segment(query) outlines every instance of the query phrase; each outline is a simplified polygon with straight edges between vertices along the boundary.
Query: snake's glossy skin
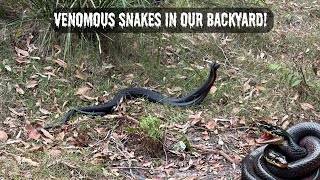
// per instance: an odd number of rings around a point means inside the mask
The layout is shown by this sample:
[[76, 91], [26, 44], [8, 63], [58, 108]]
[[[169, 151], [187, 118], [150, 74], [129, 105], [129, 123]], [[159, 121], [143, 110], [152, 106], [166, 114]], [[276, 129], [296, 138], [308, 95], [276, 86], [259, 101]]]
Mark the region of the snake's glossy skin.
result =
[[[255, 180], [265, 179], [268, 180], [279, 180], [286, 179], [290, 180], [299, 179], [307, 179], [320, 180], [320, 124], [315, 122], [304, 122], [291, 127], [287, 131], [291, 136], [293, 141], [282, 147], [286, 154], [293, 159], [288, 165], [288, 168], [279, 168], [268, 163], [263, 157], [264, 149], [269, 147], [267, 146], [269, 145], [260, 147], [251, 152], [248, 156], [246, 156], [242, 162], [242, 179]], [[304, 153], [301, 148], [295, 149], [295, 143], [299, 144], [303, 148], [307, 154], [307, 157], [302, 157]], [[301, 156], [297, 159], [296, 156]]]
[[[150, 90], [143, 88], [128, 88], [122, 89], [115, 94], [114, 98], [110, 102], [99, 105], [85, 107], [74, 109], [69, 110], [63, 118], [62, 123], [63, 124], [67, 123], [71, 116], [77, 113], [81, 114], [92, 115], [102, 115], [111, 114], [119, 103], [121, 99], [126, 98], [143, 97], [147, 99], [148, 101], [161, 104], [168, 104], [173, 106], [182, 107], [190, 107], [199, 104], [206, 97], [214, 83], [216, 79], [217, 75], [217, 69], [219, 68], [219, 64], [213, 63], [211, 67], [210, 73], [208, 79], [199, 87], [184, 97], [180, 98], [173, 98], [165, 96], [155, 91]], [[50, 126], [46, 127], [47, 129], [52, 128], [59, 127], [60, 125]]]

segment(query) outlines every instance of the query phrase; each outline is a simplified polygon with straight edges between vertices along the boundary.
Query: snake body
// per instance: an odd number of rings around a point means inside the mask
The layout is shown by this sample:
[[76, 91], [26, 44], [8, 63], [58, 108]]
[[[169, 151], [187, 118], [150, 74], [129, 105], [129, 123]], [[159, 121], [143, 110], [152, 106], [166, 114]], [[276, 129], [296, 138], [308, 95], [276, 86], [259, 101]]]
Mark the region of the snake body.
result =
[[272, 148], [273, 145], [266, 145], [258, 148], [253, 151], [247, 156], [243, 159], [242, 164], [242, 179], [254, 180], [265, 179], [269, 180], [296, 179], [302, 179], [306, 178], [310, 179], [319, 180], [320, 178], [320, 124], [313, 122], [304, 122], [291, 127], [286, 131], [292, 138], [285, 144], [277, 146], [281, 151], [285, 153], [289, 160], [288, 167], [286, 168], [280, 168], [273, 165], [265, 161], [263, 157], [266, 149], [268, 148]]
[[[128, 88], [122, 89], [116, 93], [113, 99], [109, 102], [100, 105], [83, 107], [69, 110], [63, 118], [61, 124], [65, 124], [71, 117], [73, 115], [77, 113], [79, 114], [94, 115], [94, 116], [98, 115], [102, 115], [111, 114], [123, 98], [128, 98], [143, 97], [147, 99], [148, 101], [161, 104], [168, 104], [172, 106], [183, 107], [190, 107], [199, 104], [206, 97], [214, 83], [216, 79], [217, 75], [217, 69], [219, 68], [219, 64], [212, 62], [210, 71], [209, 76], [205, 82], [199, 87], [187, 95], [181, 98], [174, 98], [168, 97], [163, 95], [158, 92], [143, 88]], [[62, 126], [60, 125], [55, 125], [53, 126], [46, 126], [47, 129]]]

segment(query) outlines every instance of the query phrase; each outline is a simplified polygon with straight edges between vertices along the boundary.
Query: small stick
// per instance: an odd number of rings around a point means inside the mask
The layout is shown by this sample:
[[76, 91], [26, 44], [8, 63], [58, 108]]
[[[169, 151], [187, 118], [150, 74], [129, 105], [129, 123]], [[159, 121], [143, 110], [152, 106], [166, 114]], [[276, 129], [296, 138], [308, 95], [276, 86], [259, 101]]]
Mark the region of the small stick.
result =
[[205, 149], [200, 147], [194, 146], [193, 146], [194, 148], [204, 151], [211, 153], [218, 154], [222, 156], [228, 161], [232, 164], [235, 163], [233, 159], [227, 154], [221, 150]]

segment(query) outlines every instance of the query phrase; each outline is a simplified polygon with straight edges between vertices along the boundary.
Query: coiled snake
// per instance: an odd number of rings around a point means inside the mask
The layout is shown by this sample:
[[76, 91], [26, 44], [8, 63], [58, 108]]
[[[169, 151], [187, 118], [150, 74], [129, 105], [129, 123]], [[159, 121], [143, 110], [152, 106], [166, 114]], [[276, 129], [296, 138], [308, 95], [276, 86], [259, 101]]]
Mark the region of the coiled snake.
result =
[[115, 107], [118, 105], [122, 98], [139, 97], [145, 97], [148, 101], [161, 104], [168, 104], [173, 106], [184, 107], [190, 107], [199, 104], [206, 97], [214, 83], [216, 79], [217, 75], [217, 69], [219, 68], [219, 64], [215, 63], [212, 63], [208, 79], [199, 87], [184, 97], [180, 98], [173, 98], [165, 96], [155, 91], [150, 90], [143, 88], [129, 88], [121, 89], [110, 102], [103, 104], [95, 106], [91, 106], [74, 109], [69, 110], [63, 118], [62, 123], [58, 125], [52, 125], [45, 127], [47, 129], [59, 127], [63, 124], [67, 123], [71, 116], [77, 113], [81, 114], [92, 115], [102, 115], [109, 114], [113, 112]]
[[241, 165], [242, 175], [242, 179], [255, 180], [264, 179], [268, 180], [295, 179], [309, 179], [320, 180], [320, 124], [315, 122], [306, 122], [295, 125], [291, 127], [286, 131], [276, 126], [274, 126], [265, 122], [258, 122], [257, 125], [265, 134], [255, 141], [259, 144], [268, 144], [254, 150], [244, 158]]

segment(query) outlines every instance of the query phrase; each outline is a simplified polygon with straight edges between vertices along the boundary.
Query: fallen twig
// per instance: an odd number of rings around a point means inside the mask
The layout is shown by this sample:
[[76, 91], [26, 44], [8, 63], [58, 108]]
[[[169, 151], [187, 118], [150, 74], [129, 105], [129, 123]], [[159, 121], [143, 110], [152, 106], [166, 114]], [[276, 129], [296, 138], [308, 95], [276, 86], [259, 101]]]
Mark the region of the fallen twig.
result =
[[207, 149], [203, 148], [199, 146], [192, 146], [195, 148], [204, 152], [218, 154], [222, 156], [223, 157], [232, 164], [235, 163], [233, 159], [227, 154], [221, 150]]

